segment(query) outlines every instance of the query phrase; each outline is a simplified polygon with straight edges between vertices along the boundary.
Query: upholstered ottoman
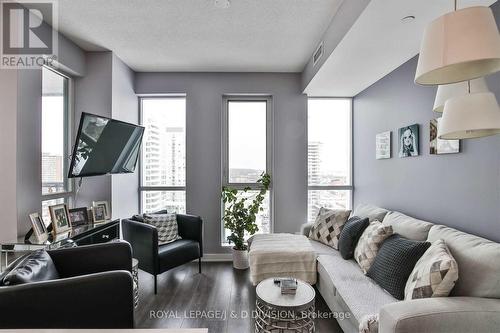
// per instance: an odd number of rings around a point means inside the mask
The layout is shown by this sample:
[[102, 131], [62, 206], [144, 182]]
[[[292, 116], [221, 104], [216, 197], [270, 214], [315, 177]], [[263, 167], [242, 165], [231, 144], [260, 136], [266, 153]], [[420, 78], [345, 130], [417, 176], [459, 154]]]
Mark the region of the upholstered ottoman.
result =
[[307, 237], [302, 235], [286, 234], [267, 234], [263, 235], [255, 235], [249, 241], [249, 254], [250, 274], [252, 283], [256, 285], [263, 280], [274, 277], [293, 277], [304, 281], [310, 284], [315, 284], [317, 276], [316, 265], [316, 255], [314, 250]]

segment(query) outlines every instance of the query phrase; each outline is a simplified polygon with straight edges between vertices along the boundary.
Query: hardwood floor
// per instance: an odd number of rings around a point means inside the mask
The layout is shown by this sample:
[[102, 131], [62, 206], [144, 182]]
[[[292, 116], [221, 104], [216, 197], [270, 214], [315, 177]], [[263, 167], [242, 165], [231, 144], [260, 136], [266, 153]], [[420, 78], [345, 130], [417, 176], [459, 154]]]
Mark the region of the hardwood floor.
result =
[[[243, 271], [234, 270], [230, 262], [204, 262], [202, 268], [202, 275], [198, 274], [197, 262], [185, 265], [158, 276], [158, 295], [153, 294], [153, 277], [145, 272], [139, 271], [139, 304], [136, 310], [135, 322], [137, 328], [208, 328], [209, 333], [239, 333], [254, 332], [252, 315], [255, 305], [255, 289], [249, 279], [249, 270]], [[316, 319], [316, 332], [321, 333], [325, 332], [333, 333], [342, 332], [335, 319]], [[316, 311], [323, 313], [329, 313], [330, 311], [318, 291], [316, 297]]]

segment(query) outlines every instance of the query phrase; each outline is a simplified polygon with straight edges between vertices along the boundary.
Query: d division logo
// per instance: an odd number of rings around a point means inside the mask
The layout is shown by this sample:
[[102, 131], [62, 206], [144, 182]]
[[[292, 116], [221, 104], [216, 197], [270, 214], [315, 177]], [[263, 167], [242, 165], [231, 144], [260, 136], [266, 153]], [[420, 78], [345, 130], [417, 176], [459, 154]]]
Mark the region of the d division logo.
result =
[[49, 0], [40, 1], [36, 0], [0, 0], [0, 6], [1, 32], [0, 36], [1, 42], [1, 57], [0, 68], [38, 68], [43, 65], [50, 64], [56, 59], [57, 53], [57, 17], [56, 2]]

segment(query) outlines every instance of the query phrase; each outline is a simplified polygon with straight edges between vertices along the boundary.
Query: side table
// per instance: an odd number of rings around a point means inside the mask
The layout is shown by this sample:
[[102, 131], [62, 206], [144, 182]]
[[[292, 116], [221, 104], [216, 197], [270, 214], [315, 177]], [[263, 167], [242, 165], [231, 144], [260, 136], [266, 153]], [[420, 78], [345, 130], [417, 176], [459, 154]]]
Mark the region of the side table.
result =
[[138, 267], [139, 262], [137, 258], [132, 258], [132, 272], [133, 282], [134, 302], [134, 306], [136, 309], [138, 305], [139, 295], [139, 286]]
[[270, 278], [259, 283], [256, 288], [256, 306], [255, 333], [276, 333], [293, 332], [310, 333], [315, 332], [314, 314], [315, 310], [315, 289], [304, 281], [298, 280], [297, 291], [295, 295], [282, 295], [279, 284], [274, 284], [274, 279]]

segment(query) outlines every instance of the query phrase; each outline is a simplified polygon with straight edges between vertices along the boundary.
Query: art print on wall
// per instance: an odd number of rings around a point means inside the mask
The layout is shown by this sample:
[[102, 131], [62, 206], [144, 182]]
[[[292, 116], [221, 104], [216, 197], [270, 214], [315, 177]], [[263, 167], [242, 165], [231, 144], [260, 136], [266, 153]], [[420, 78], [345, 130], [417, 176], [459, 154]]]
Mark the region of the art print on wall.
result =
[[376, 135], [376, 158], [377, 160], [382, 159], [387, 159], [391, 158], [391, 131], [385, 131], [387, 132], [383, 132]]
[[460, 140], [442, 140], [437, 137], [439, 123], [442, 118], [430, 119], [430, 154], [434, 155], [460, 153]]
[[407, 126], [399, 129], [399, 157], [404, 157], [419, 156], [419, 124], [412, 124], [414, 125]]

